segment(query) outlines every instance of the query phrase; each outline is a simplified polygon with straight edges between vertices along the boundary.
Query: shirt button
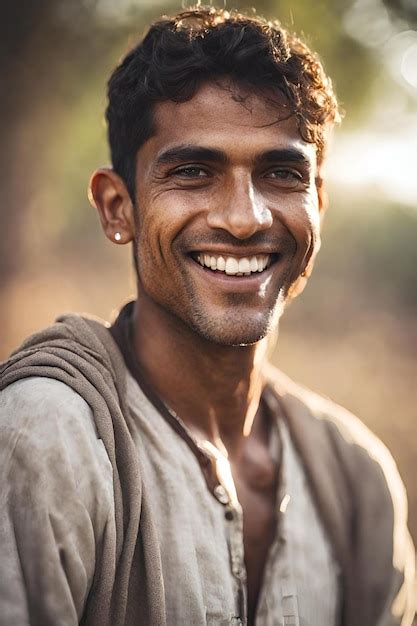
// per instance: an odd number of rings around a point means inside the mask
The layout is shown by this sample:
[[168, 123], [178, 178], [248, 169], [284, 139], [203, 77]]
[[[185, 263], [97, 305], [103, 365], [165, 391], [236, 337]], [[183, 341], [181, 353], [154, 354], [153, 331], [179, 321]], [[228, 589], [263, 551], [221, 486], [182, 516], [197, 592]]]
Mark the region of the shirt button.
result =
[[232, 572], [235, 576], [241, 580], [241, 581], [245, 579], [245, 569], [238, 563], [232, 566]]
[[229, 501], [229, 497], [225, 489], [222, 485], [217, 485], [214, 489], [214, 494], [218, 501], [223, 504], [227, 504]]
[[234, 519], [234, 515], [232, 511], [229, 508], [227, 511], [226, 509], [225, 516], [226, 520], [231, 521]]

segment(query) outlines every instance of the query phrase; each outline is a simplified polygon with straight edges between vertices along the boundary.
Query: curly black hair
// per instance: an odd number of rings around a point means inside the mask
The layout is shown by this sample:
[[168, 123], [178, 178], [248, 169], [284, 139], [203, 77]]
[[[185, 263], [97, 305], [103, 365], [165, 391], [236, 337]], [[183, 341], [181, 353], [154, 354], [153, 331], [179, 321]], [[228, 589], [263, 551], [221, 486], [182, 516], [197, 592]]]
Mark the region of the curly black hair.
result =
[[135, 196], [135, 167], [137, 150], [154, 133], [153, 116], [153, 103], [169, 100], [180, 102], [190, 100], [203, 82], [228, 77], [234, 82], [256, 90], [267, 89], [282, 93], [288, 102], [290, 113], [296, 116], [300, 134], [304, 140], [316, 144], [318, 161], [322, 160], [326, 141], [326, 129], [339, 118], [337, 101], [330, 82], [319, 59], [298, 37], [285, 30], [277, 21], [269, 22], [259, 17], [212, 7], [199, 7], [183, 11], [171, 18], [164, 18], [152, 24], [142, 41], [127, 54], [113, 72], [108, 83], [108, 104], [106, 112], [110, 150], [113, 168], [124, 180], [133, 200]]

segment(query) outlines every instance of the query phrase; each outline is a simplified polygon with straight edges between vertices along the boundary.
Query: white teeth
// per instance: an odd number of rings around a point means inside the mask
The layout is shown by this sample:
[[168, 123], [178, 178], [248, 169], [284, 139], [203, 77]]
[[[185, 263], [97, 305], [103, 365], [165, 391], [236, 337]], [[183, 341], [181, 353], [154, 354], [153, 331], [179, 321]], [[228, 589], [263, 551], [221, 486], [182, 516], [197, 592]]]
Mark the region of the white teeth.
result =
[[248, 257], [242, 257], [238, 258], [230, 256], [226, 257], [222, 256], [214, 256], [204, 253], [199, 253], [197, 256], [197, 261], [204, 267], [223, 272], [229, 275], [236, 275], [240, 276], [244, 275], [248, 276], [255, 272], [262, 272], [268, 265], [270, 259], [270, 255], [263, 255]]
[[258, 272], [259, 272], [263, 271], [266, 265], [268, 258], [268, 256], [258, 256], [257, 259], [258, 268]]
[[248, 258], [243, 258], [238, 261], [239, 268], [239, 272], [244, 273], [249, 272], [250, 270], [250, 262]]
[[225, 272], [229, 275], [234, 275], [238, 273], [239, 269], [239, 264], [236, 258], [230, 257], [228, 257], [226, 261]]
[[218, 257], [217, 262], [217, 270], [224, 271], [225, 271], [226, 263], [225, 259], [222, 257]]

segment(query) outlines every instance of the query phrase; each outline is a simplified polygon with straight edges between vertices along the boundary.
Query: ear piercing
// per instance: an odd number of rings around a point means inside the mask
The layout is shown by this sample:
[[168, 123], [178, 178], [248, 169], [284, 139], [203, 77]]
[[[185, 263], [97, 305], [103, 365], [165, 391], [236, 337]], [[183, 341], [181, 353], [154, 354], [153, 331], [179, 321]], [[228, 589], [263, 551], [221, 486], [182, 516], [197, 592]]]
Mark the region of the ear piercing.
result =
[[120, 232], [116, 232], [114, 235], [114, 239], [119, 242], [119, 240], [120, 242], [122, 237]]

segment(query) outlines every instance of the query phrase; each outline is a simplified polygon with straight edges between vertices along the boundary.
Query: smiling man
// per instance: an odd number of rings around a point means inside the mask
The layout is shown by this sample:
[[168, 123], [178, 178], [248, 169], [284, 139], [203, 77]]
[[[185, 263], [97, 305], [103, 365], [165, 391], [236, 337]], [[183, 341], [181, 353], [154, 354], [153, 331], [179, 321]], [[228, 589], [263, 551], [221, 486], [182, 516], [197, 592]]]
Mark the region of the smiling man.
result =
[[138, 299], [123, 308], [113, 326], [75, 315], [60, 318], [55, 325], [29, 338], [2, 367], [1, 436], [2, 491], [0, 625], [151, 625], [368, 626], [411, 625], [413, 618], [414, 551], [407, 529], [405, 492], [393, 461], [386, 449], [357, 419], [339, 406], [297, 385], [267, 364], [267, 354], [286, 304], [303, 289], [320, 246], [320, 227], [326, 204], [321, 173], [328, 134], [338, 117], [336, 100], [319, 60], [306, 46], [275, 23], [220, 10], [199, 8], [153, 24], [143, 41], [128, 54], [109, 79], [107, 119], [113, 167], [96, 170], [91, 179], [91, 196], [108, 239], [120, 245], [132, 244], [138, 289]]

